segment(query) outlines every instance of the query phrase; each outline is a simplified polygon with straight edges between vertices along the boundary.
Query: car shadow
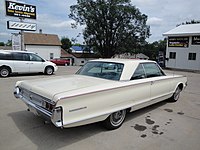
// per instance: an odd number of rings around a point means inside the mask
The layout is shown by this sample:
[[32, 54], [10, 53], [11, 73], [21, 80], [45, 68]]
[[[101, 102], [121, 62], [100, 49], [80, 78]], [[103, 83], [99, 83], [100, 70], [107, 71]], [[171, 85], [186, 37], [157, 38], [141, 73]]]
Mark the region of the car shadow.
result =
[[13, 73], [8, 76], [10, 77], [18, 77], [29, 76], [33, 76], [44, 75], [45, 77], [45, 74], [43, 73], [18, 73], [20, 74], [16, 73]]
[[[39, 150], [47, 149], [50, 150], [58, 149], [72, 144], [91, 137], [95, 135], [103, 132], [107, 132], [107, 130], [106, 129], [102, 127], [100, 123], [95, 123], [78, 127], [68, 128], [61, 129], [56, 127], [52, 124], [51, 123], [45, 124], [43, 119], [38, 117], [34, 115], [30, 112], [24, 111], [20, 111], [18, 112], [14, 112], [9, 114], [20, 131], [26, 136], [36, 145], [37, 145], [38, 149]], [[126, 119], [125, 122], [131, 121], [132, 120], [137, 117], [145, 114], [148, 113], [153, 110], [166, 104], [167, 102], [164, 101], [144, 108], [133, 112], [128, 114]]]
[[72, 144], [82, 140], [88, 138], [101, 132], [105, 131], [100, 125], [99, 127], [99, 123], [96, 123], [78, 127], [70, 128], [65, 128], [63, 129], [55, 127], [52, 123], [47, 123], [45, 124], [43, 119], [36, 116], [29, 112], [25, 111], [20, 111], [18, 112], [14, 112], [9, 114], [9, 115], [13, 120], [19, 130], [38, 147], [38, 150], [45, 150], [43, 149], [53, 150], [61, 148]]
[[151, 111], [156, 109], [167, 104], [167, 103], [171, 103], [167, 101], [169, 100], [164, 100], [166, 101], [162, 101], [155, 104], [153, 104], [144, 108], [131, 112], [127, 114], [125, 122], [127, 122], [137, 117], [142, 115], [146, 114], [150, 115], [147, 113], [151, 112]]

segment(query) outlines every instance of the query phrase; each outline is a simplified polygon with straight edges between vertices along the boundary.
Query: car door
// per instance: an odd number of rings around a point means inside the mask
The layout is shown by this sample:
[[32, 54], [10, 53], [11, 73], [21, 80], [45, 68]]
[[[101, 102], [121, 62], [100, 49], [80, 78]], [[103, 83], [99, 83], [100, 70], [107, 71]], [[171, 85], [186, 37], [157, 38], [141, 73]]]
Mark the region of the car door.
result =
[[146, 75], [144, 69], [143, 64], [139, 64], [132, 76], [131, 78], [131, 82], [135, 85], [133, 89], [135, 90], [132, 93], [132, 97], [134, 97], [134, 102], [137, 103], [143, 103], [149, 101], [151, 99], [151, 95], [150, 91], [151, 87], [151, 82], [146, 77]]
[[45, 68], [44, 64], [45, 60], [38, 56], [38, 55], [31, 53], [29, 53], [30, 61], [29, 60], [30, 68], [30, 72], [44, 72], [44, 66]]
[[146, 77], [151, 83], [150, 94], [151, 92], [151, 99], [156, 101], [160, 101], [164, 99], [170, 92], [170, 80], [168, 78], [158, 66], [156, 63], [145, 63], [143, 64], [146, 75]]
[[29, 71], [29, 57], [27, 53], [15, 52], [13, 53], [12, 54], [13, 62], [13, 66], [14, 66], [12, 71], [15, 72], [24, 73], [28, 73]]

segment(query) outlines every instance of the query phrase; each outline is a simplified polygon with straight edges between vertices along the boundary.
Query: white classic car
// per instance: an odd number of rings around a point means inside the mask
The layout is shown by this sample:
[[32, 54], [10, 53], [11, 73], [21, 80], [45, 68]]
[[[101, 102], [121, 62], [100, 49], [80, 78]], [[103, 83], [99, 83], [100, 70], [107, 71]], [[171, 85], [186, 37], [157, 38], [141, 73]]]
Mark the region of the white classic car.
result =
[[42, 116], [49, 120], [57, 127], [71, 127], [102, 121], [105, 126], [109, 129], [115, 129], [121, 126], [125, 119], [127, 111], [128, 113], [164, 100], [168, 99], [174, 102], [178, 100], [180, 93], [187, 85], [187, 77], [180, 75], [166, 75], [156, 62], [145, 60], [135, 60], [113, 59], [101, 59], [90, 61], [86, 64], [74, 75], [59, 76], [55, 77], [23, 81], [18, 81], [16, 84], [14, 94], [16, 98], [21, 98], [31, 111], [37, 115]]

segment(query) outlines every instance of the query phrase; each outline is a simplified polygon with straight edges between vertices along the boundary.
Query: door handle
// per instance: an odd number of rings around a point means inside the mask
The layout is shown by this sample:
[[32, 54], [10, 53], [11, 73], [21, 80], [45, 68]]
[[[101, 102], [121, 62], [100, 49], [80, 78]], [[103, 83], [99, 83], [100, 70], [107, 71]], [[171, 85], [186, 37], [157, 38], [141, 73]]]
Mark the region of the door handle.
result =
[[151, 85], [153, 85], [155, 81], [151, 81]]

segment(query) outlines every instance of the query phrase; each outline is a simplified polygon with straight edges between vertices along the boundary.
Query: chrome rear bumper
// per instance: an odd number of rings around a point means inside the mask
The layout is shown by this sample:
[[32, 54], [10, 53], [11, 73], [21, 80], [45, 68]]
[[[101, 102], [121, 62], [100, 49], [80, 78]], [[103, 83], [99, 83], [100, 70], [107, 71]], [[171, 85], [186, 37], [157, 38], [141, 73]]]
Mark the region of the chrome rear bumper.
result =
[[21, 99], [28, 107], [30, 111], [34, 113], [34, 114], [43, 118], [47, 120], [52, 122], [56, 127], [63, 127], [62, 112], [63, 114], [62, 107], [56, 107], [52, 109], [54, 110], [50, 111], [48, 110], [43, 107], [36, 104], [29, 100], [21, 94], [19, 88], [17, 87], [14, 92], [14, 96], [17, 98]]
[[46, 119], [51, 120], [52, 114], [53, 113], [49, 111], [40, 106], [37, 105], [31, 102], [24, 98], [25, 97], [20, 96], [20, 99], [23, 100], [24, 103], [29, 107], [30, 111], [34, 113], [36, 115], [44, 117]]

